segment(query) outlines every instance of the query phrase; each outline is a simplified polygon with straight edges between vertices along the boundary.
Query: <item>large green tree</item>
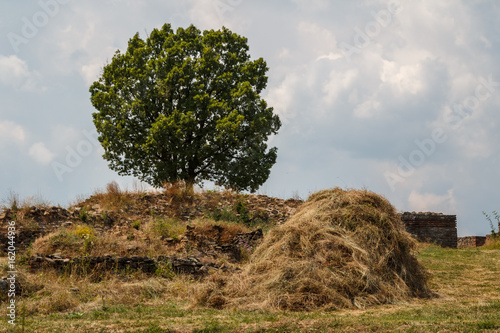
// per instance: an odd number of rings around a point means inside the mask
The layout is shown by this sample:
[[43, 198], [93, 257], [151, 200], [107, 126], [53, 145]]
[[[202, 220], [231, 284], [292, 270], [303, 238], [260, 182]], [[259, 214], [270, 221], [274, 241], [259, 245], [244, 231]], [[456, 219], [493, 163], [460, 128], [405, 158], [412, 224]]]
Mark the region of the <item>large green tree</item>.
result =
[[276, 134], [281, 124], [279, 118], [259, 95], [267, 84], [267, 65], [263, 59], [251, 60], [247, 39], [232, 32], [226, 28], [202, 32], [193, 26], [174, 32], [168, 23], [161, 28], [153, 30], [145, 41], [137, 34], [130, 39], [125, 54], [117, 50], [111, 61], [103, 69], [102, 76], [90, 86], [91, 101], [97, 112], [93, 113], [93, 119], [105, 152], [103, 156], [109, 163], [110, 168], [122, 175], [132, 175], [154, 186], [161, 186], [164, 182], [185, 181], [188, 186], [208, 180], [229, 188], [254, 191], [267, 180], [277, 155], [276, 148], [268, 149], [266, 142], [271, 134]]

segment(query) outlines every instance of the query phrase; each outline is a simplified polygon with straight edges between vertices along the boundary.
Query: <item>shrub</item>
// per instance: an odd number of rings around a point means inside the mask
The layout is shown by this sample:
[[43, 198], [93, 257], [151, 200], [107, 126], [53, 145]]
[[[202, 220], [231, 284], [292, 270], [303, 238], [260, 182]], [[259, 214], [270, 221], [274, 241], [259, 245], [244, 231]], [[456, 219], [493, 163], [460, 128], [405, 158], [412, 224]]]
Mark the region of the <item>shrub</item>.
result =
[[171, 238], [176, 239], [186, 231], [186, 227], [176, 219], [172, 218], [158, 217], [154, 217], [152, 221], [149, 224], [147, 230], [152, 234], [157, 237]]

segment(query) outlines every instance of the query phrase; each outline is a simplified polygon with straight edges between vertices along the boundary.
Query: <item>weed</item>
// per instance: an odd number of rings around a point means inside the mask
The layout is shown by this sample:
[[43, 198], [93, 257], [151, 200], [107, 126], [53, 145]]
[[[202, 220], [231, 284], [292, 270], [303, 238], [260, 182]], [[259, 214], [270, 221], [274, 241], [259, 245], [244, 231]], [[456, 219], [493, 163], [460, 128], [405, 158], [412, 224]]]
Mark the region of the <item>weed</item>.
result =
[[110, 224], [112, 221], [112, 220], [107, 211], [103, 212], [100, 216], [100, 220], [106, 225]]
[[208, 323], [207, 323], [205, 327], [201, 329], [197, 329], [193, 330], [193, 333], [211, 333], [224, 332], [228, 332], [227, 328], [216, 321], [212, 321]]
[[238, 218], [234, 211], [232, 209], [225, 207], [221, 208], [217, 208], [210, 214], [209, 215], [210, 218], [216, 221], [237, 222]]
[[88, 225], [75, 225], [70, 233], [84, 239], [94, 238], [95, 236], [95, 232], [94, 228]]
[[79, 212], [79, 219], [84, 223], [89, 221], [89, 212], [88, 214], [89, 209], [86, 205], [82, 207]]
[[85, 313], [86, 312], [69, 312], [66, 316], [67, 319], [79, 319], [83, 318], [83, 317]]
[[[491, 230], [491, 234], [493, 238], [496, 238], [498, 236], [498, 232], [495, 231], [495, 227], [493, 222], [491, 216], [489, 215], [484, 211], [482, 211], [483, 214], [486, 218], [490, 225]], [[500, 215], [496, 212], [498, 211], [493, 211], [492, 214], [495, 218], [498, 226], [499, 224], [500, 226]], [[500, 230], [499, 231], [500, 233]]]
[[169, 329], [165, 329], [161, 328], [158, 324], [150, 324], [148, 328], [145, 330], [138, 331], [138, 332], [145, 333], [165, 333], [174, 332]]
[[149, 224], [145, 229], [149, 229], [146, 231], [148, 232], [156, 237], [170, 238], [177, 239], [184, 233], [186, 229], [185, 226], [180, 223], [177, 219], [171, 218], [159, 217], [155, 217]]
[[194, 188], [190, 187], [183, 181], [177, 181], [175, 182], [165, 183], [163, 187], [164, 187], [164, 193], [171, 201], [175, 203], [188, 202], [192, 202], [194, 193]]
[[19, 210], [21, 205], [21, 201], [19, 195], [11, 189], [8, 194], [6, 199], [2, 201], [4, 201], [4, 206], [9, 209], [14, 213], [15, 213]]
[[155, 275], [159, 277], [171, 279], [175, 276], [175, 273], [173, 269], [172, 264], [171, 262], [167, 260], [166, 262], [159, 262], [157, 265], [156, 272], [155, 270]]
[[133, 221], [131, 224], [131, 226], [137, 230], [139, 230], [141, 225], [141, 221], [139, 220], [135, 220], [137, 221]]

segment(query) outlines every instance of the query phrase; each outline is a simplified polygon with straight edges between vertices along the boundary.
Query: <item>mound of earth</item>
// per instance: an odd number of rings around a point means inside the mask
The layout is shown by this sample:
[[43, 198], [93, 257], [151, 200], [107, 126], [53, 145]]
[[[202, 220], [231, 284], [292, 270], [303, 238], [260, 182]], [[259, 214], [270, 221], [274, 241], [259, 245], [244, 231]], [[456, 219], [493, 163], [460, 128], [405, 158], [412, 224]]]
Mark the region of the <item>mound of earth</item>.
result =
[[197, 304], [219, 308], [236, 306], [248, 308], [275, 308], [301, 311], [319, 309], [362, 308], [371, 305], [403, 301], [415, 296], [426, 297], [432, 295], [427, 284], [428, 274], [413, 254], [416, 243], [405, 230], [394, 208], [385, 198], [366, 190], [344, 190], [337, 188], [318, 192], [312, 195], [287, 222], [269, 232], [261, 245], [257, 247], [249, 263], [240, 274], [228, 276], [213, 274], [199, 289], [196, 298]]

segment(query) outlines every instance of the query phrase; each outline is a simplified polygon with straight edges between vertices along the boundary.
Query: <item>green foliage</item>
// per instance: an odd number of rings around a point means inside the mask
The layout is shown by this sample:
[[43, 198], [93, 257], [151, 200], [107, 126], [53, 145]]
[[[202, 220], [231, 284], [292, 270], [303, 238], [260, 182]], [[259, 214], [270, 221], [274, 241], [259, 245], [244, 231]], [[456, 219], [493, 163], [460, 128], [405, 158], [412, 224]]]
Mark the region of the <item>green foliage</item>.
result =
[[104, 224], [108, 224], [112, 222], [112, 220], [108, 212], [106, 211], [105, 211], [100, 215], [100, 219]]
[[137, 34], [130, 39], [125, 53], [116, 52], [111, 62], [104, 67], [102, 76], [90, 88], [92, 105], [98, 110], [92, 116], [110, 168], [122, 175], [133, 175], [154, 186], [161, 186], [166, 182], [185, 181], [188, 187], [208, 180], [229, 188], [254, 191], [267, 180], [272, 166], [276, 162], [277, 148], [268, 149], [266, 142], [269, 136], [276, 133], [281, 125], [279, 118], [260, 96], [267, 83], [267, 66], [264, 59], [250, 60], [247, 39], [232, 32], [226, 28], [202, 32], [193, 26], [174, 32], [168, 23], [160, 29], [154, 29], [145, 41]]
[[250, 214], [247, 205], [247, 201], [243, 198], [240, 197], [234, 204], [234, 209], [235, 211], [238, 215], [238, 219], [242, 222], [246, 224], [249, 224], [250, 220]]
[[234, 211], [231, 208], [225, 207], [221, 208], [217, 208], [212, 212], [209, 215], [210, 218], [216, 221], [237, 222], [238, 222], [238, 218]]
[[177, 219], [169, 218], [158, 217], [153, 220], [151, 228], [151, 232], [157, 237], [161, 237], [177, 239], [181, 235], [186, 231], [186, 227], [180, 223]]
[[[497, 238], [499, 234], [500, 230], [497, 232], [495, 231], [495, 227], [492, 219], [491, 216], [484, 211], [482, 213], [486, 218], [490, 225], [492, 237]], [[500, 225], [500, 215], [496, 212], [498, 211], [493, 211], [492, 214], [496, 220], [496, 224], [499, 225]]]
[[245, 196], [241, 195], [233, 204], [232, 206], [226, 207], [216, 208], [208, 214], [208, 217], [216, 221], [222, 221], [243, 224], [248, 227], [253, 228], [258, 226], [264, 229], [270, 228], [270, 222], [269, 217], [265, 211], [258, 211], [251, 213], [248, 207], [248, 204]]
[[135, 220], [137, 221], [133, 221], [131, 224], [131, 226], [137, 230], [139, 230], [140, 226], [141, 226], [141, 222], [140, 220]]
[[76, 235], [72, 233], [70, 233], [65, 229], [60, 229], [57, 233], [48, 240], [50, 247], [56, 249], [73, 248], [79, 244], [81, 239]]
[[175, 273], [172, 266], [172, 263], [169, 261], [165, 262], [158, 262], [157, 267], [155, 273], [156, 276], [164, 278], [168, 278], [170, 279], [174, 277]]
[[87, 222], [89, 221], [89, 217], [88, 208], [89, 207], [85, 206], [81, 208], [79, 212], [79, 219], [83, 222]]
[[70, 234], [76, 236], [81, 239], [83, 240], [82, 253], [85, 254], [90, 254], [95, 243], [96, 238], [95, 233], [95, 231], [93, 227], [86, 225], [76, 225]]
[[7, 200], [8, 205], [12, 212], [15, 213], [19, 210], [20, 206], [20, 199], [18, 194], [12, 191], [10, 191]]

